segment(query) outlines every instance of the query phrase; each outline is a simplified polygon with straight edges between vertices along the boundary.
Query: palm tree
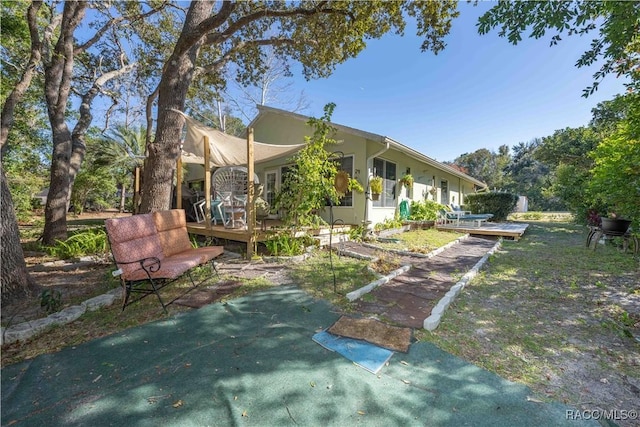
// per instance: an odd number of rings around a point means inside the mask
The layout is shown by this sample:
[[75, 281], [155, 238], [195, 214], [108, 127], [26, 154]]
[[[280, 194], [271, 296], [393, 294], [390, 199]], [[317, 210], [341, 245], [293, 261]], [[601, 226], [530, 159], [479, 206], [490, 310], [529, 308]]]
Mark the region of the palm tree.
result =
[[[132, 181], [137, 169], [140, 177], [146, 155], [146, 131], [143, 127], [130, 128], [123, 125], [119, 125], [109, 133], [101, 141], [98, 150], [97, 157], [99, 162], [110, 166], [113, 170], [121, 190], [120, 212], [124, 212], [126, 188]], [[139, 194], [134, 194], [134, 211], [137, 211], [137, 203], [139, 199]]]

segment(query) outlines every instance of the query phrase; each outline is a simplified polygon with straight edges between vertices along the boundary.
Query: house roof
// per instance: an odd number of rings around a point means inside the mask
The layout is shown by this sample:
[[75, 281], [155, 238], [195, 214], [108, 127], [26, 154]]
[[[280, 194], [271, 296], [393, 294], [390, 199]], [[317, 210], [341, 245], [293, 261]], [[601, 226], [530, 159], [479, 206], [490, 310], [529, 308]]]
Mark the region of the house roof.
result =
[[[437, 168], [460, 178], [467, 180], [480, 187], [486, 187], [485, 183], [462, 172], [455, 168], [440, 162], [417, 151], [389, 137], [369, 132], [343, 125], [331, 122], [332, 126], [341, 131], [386, 145], [388, 143], [389, 147], [404, 153], [425, 163], [433, 167]], [[247, 127], [254, 127], [257, 122], [267, 114], [275, 114], [291, 118], [300, 121], [307, 122], [311, 117], [288, 111], [262, 105], [257, 105], [258, 114]]]

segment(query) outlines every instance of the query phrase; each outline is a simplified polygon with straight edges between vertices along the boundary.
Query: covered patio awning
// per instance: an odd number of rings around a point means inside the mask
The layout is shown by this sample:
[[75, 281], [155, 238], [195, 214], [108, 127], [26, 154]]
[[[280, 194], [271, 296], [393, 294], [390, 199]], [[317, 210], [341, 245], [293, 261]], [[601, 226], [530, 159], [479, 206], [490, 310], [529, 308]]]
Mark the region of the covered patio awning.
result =
[[[183, 116], [186, 121], [186, 136], [183, 147], [182, 156], [183, 163], [205, 164], [203, 142], [206, 137], [209, 142], [210, 152], [209, 157], [210, 168], [228, 166], [239, 166], [248, 165], [247, 148], [246, 139], [236, 137], [207, 126], [183, 113], [177, 110], [173, 110]], [[306, 144], [282, 145], [269, 144], [253, 141], [254, 162], [258, 163], [287, 156], [303, 148]]]
[[214, 167], [237, 166], [246, 166], [248, 178], [247, 188], [246, 215], [247, 233], [250, 237], [247, 242], [247, 257], [251, 258], [253, 252], [254, 238], [253, 228], [255, 223], [254, 176], [254, 163], [266, 161], [287, 156], [303, 148], [306, 144], [299, 144], [277, 145], [255, 142], [253, 138], [253, 129], [247, 129], [247, 140], [229, 135], [201, 123], [178, 110], [172, 110], [185, 118], [186, 122], [186, 136], [176, 170], [178, 186], [176, 186], [177, 206], [181, 209], [182, 195], [182, 163], [192, 163], [205, 165], [204, 193], [205, 199], [205, 218], [207, 230], [211, 230], [211, 175], [209, 171]]

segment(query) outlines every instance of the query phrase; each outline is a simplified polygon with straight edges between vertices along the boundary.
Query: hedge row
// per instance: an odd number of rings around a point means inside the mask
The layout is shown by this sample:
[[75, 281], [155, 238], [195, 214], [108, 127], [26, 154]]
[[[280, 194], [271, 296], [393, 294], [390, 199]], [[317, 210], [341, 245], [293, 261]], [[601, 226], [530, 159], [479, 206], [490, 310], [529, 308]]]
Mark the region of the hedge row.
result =
[[465, 196], [464, 210], [470, 211], [475, 214], [486, 213], [490, 213], [494, 215], [491, 221], [502, 221], [506, 220], [508, 215], [513, 212], [518, 200], [518, 196], [514, 194], [502, 192], [489, 192], [487, 193], [483, 193], [469, 194]]

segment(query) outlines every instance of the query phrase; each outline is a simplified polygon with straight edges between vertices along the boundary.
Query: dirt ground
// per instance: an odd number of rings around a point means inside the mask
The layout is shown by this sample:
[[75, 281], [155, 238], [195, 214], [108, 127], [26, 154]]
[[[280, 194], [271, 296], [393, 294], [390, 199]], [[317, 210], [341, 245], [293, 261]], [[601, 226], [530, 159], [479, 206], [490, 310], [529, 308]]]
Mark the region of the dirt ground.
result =
[[[624, 338], [609, 334], [602, 334], [595, 343], [590, 336], [588, 343], [581, 343], [593, 350], [586, 353], [577, 353], [568, 359], [566, 352], [560, 351], [564, 357], [560, 360], [550, 354], [547, 362], [554, 373], [549, 373], [547, 380], [541, 380], [540, 387], [534, 387], [541, 393], [556, 397], [565, 393], [572, 394], [579, 390], [583, 396], [580, 402], [569, 402], [579, 407], [598, 408], [636, 409], [635, 403], [640, 401], [640, 384], [637, 379], [611, 369], [621, 359], [625, 359], [626, 364], [640, 366], [640, 357], [637, 352], [622, 344]], [[74, 265], [59, 262], [41, 253], [26, 252], [25, 257], [30, 273], [43, 288], [61, 292], [63, 308], [104, 293], [120, 285], [111, 277], [112, 265], [103, 263], [93, 263]], [[17, 304], [3, 306], [1, 312], [3, 326], [14, 324], [46, 316], [46, 311], [40, 305], [40, 299], [38, 294], [32, 298]], [[571, 328], [571, 323], [582, 318], [583, 314], [565, 312], [563, 316], [565, 320], [548, 326], [550, 328]], [[637, 277], [622, 275], [620, 279], [620, 288], [633, 287]], [[637, 309], [636, 300], [629, 302], [614, 293], [608, 297], [625, 306], [630, 305]], [[276, 281], [289, 282], [286, 273], [279, 270], [270, 279]], [[501, 311], [496, 305], [498, 300], [486, 300], [486, 308]], [[640, 425], [640, 420], [617, 421], [622, 426]], [[84, 214], [81, 219], [96, 218], [103, 218], [106, 214]], [[513, 312], [514, 307], [504, 307], [504, 313]], [[614, 337], [612, 342], [604, 342], [605, 337]], [[481, 336], [486, 331], [478, 330], [476, 334]], [[491, 333], [487, 335], [484, 340], [489, 342]], [[108, 212], [107, 217], [114, 216]], [[570, 304], [563, 308], [570, 308]]]

